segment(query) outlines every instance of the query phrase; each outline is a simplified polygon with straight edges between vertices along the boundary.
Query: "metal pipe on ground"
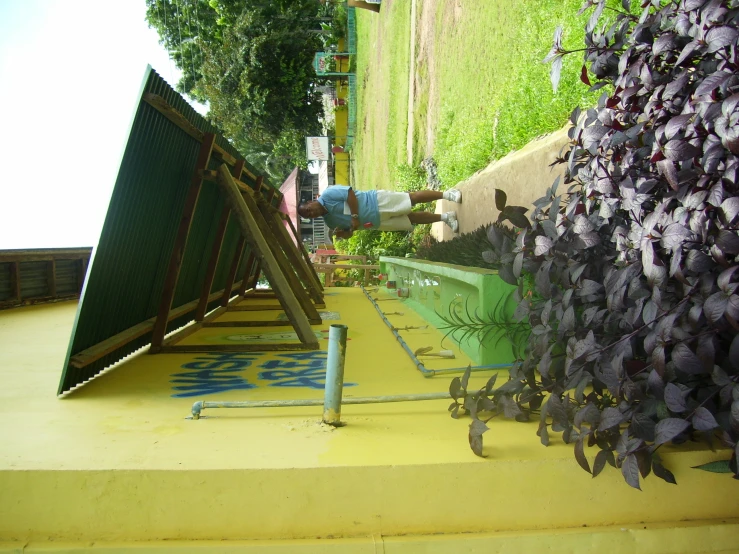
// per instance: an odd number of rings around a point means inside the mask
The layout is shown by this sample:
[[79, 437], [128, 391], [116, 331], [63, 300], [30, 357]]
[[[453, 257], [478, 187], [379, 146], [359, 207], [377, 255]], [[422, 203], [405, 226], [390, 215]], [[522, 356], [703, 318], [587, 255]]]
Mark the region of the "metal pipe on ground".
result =
[[[203, 409], [208, 408], [264, 408], [314, 406], [324, 406], [324, 399], [305, 399], [303, 400], [278, 400], [256, 401], [196, 401], [192, 408], [192, 419], [199, 419]], [[356, 397], [344, 398], [340, 401], [342, 405], [367, 404], [435, 400], [451, 398], [448, 392], [441, 393], [428, 393], [369, 397]]]

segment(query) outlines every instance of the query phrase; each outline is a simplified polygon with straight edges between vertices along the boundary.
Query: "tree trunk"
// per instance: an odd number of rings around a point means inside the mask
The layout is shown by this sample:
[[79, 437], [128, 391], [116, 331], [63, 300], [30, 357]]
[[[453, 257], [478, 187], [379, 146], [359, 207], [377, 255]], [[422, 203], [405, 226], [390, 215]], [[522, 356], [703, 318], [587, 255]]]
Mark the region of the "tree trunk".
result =
[[347, 0], [348, 7], [352, 7], [366, 9], [378, 13], [380, 12], [380, 4], [369, 4], [361, 0]]

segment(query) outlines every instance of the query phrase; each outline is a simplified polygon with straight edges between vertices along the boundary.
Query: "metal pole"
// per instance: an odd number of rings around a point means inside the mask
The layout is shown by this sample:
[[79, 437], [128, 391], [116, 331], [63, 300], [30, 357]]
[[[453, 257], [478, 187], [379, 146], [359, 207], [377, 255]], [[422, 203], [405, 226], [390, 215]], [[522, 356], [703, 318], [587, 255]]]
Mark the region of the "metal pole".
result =
[[[200, 419], [202, 410], [208, 408], [264, 408], [318, 406], [323, 405], [324, 401], [320, 399], [306, 399], [302, 400], [275, 400], [253, 401], [196, 401], [192, 407], [192, 419]], [[342, 398], [342, 405], [363, 404], [370, 404], [436, 400], [452, 398], [448, 392], [440, 393], [427, 393], [369, 397], [356, 397]]]
[[325, 383], [324, 402], [323, 423], [335, 426], [340, 426], [341, 406], [342, 398], [346, 349], [347, 325], [331, 324], [329, 332], [326, 376]]

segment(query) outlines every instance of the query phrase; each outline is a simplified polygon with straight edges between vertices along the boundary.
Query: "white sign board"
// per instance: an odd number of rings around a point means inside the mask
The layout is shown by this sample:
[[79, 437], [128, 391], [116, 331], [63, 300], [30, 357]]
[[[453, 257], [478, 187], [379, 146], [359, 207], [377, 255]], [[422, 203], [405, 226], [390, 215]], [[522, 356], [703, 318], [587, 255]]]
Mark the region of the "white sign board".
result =
[[324, 161], [329, 159], [329, 141], [328, 137], [306, 137], [306, 152], [308, 161], [315, 160]]

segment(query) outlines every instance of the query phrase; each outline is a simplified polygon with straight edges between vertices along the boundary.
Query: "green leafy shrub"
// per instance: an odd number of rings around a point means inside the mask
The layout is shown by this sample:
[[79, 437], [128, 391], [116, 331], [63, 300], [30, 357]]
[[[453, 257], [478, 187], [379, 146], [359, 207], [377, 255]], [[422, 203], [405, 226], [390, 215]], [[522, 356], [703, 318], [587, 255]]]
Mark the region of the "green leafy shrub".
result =
[[342, 240], [335, 240], [334, 245], [335, 249], [342, 254], [367, 256], [368, 260], [376, 261], [381, 256], [393, 256], [404, 257], [405, 255], [413, 252], [413, 244], [408, 239], [410, 233], [402, 232], [384, 232], [377, 230], [371, 229], [354, 233], [352, 237]]
[[408, 164], [401, 164], [396, 167], [396, 185], [395, 190], [398, 192], [414, 192], [424, 190], [427, 188], [426, 183], [427, 182], [426, 173], [422, 167], [415, 167]]
[[495, 223], [482, 226], [470, 233], [465, 233], [449, 241], [435, 242], [425, 245], [419, 246], [416, 252], [416, 258], [470, 267], [476, 267], [488, 269], [498, 269], [501, 261], [496, 257], [483, 258], [479, 253], [489, 249], [488, 233], [491, 226], [495, 226], [506, 236], [512, 245], [515, 239], [515, 234], [513, 230], [499, 223]]

